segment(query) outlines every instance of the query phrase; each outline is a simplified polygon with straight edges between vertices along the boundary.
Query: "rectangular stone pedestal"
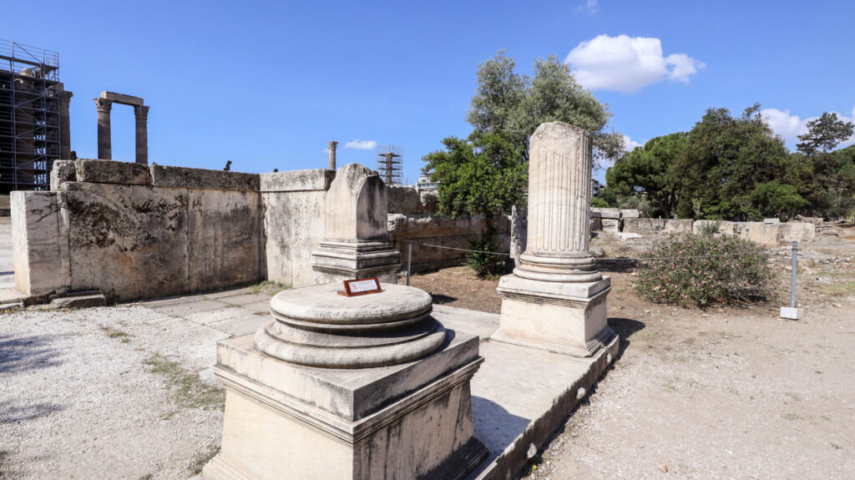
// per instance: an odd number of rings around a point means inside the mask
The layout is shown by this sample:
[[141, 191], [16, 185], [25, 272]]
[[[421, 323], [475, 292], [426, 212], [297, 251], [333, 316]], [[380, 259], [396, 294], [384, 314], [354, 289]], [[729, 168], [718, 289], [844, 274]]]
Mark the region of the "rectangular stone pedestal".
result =
[[289, 364], [255, 351], [252, 335], [225, 340], [218, 344], [218, 361], [213, 370], [226, 387], [227, 393], [221, 453], [202, 470], [204, 480], [341, 479], [462, 479], [484, 459], [488, 452], [474, 436], [471, 412], [470, 380], [484, 360], [478, 355], [479, 341], [478, 336], [450, 331], [445, 344], [436, 353], [416, 361], [390, 367], [352, 370], [312, 368]]
[[616, 334], [607, 326], [606, 298], [611, 288], [609, 276], [597, 282], [577, 283], [549, 282], [526, 279], [510, 274], [501, 278], [497, 291], [502, 298], [502, 306], [500, 328], [491, 336], [492, 340], [546, 350], [552, 352], [584, 357], [592, 356], [610, 342]]

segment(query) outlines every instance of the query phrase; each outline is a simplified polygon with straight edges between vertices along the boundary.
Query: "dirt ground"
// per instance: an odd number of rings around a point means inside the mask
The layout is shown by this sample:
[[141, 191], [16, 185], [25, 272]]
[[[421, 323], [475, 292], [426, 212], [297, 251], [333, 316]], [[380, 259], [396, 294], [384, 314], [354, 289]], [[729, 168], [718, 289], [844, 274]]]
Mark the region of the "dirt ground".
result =
[[[808, 313], [801, 322], [779, 319], [779, 307], [787, 302], [786, 291], [776, 303], [744, 308], [674, 308], [644, 302], [632, 292], [633, 269], [624, 262], [607, 259], [600, 268], [612, 278], [613, 290], [608, 299], [609, 323], [621, 337], [621, 356], [558, 434], [538, 454], [520, 478], [566, 479], [647, 478], [738, 479], [855, 478], [855, 375], [850, 363], [855, 355], [855, 243], [830, 242], [802, 251], [797, 297]], [[501, 304], [495, 292], [496, 280], [479, 280], [463, 266], [412, 277], [412, 284], [433, 293], [438, 302], [451, 306], [498, 312]], [[593, 242], [605, 248], [610, 258], [636, 255], [644, 246], [617, 242]], [[788, 285], [790, 254], [784, 248], [771, 258], [783, 285]]]

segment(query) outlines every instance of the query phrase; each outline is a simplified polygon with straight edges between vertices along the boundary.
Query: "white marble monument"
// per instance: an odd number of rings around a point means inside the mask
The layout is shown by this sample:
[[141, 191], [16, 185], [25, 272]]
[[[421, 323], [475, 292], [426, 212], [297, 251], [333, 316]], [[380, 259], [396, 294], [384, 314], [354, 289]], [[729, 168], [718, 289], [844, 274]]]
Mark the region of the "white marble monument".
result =
[[326, 197], [326, 216], [324, 238], [318, 249], [312, 252], [312, 267], [315, 273], [315, 282], [319, 284], [356, 278], [377, 277], [384, 283], [397, 283], [397, 272], [400, 266], [400, 255], [389, 238], [387, 223], [388, 199], [386, 188], [378, 173], [358, 164], [349, 164], [338, 169]]
[[588, 250], [590, 232], [589, 215], [591, 192], [592, 138], [587, 131], [562, 122], [541, 124], [530, 139], [528, 222], [526, 249], [512, 275], [502, 276], [497, 290], [503, 300], [499, 330], [492, 336], [493, 340], [577, 356], [592, 356], [612, 341], [615, 334], [607, 324], [606, 298], [611, 288], [609, 277], [603, 277], [597, 269], [595, 260]]
[[220, 341], [214, 371], [227, 390], [221, 451], [203, 470], [204, 480], [323, 479], [327, 480], [462, 479], [487, 456], [487, 449], [474, 437], [469, 382], [482, 363], [478, 336], [447, 330], [432, 317], [432, 297], [420, 289], [384, 283], [381, 293], [351, 297], [339, 296], [340, 282], [279, 292], [271, 302], [272, 319], [255, 334]]

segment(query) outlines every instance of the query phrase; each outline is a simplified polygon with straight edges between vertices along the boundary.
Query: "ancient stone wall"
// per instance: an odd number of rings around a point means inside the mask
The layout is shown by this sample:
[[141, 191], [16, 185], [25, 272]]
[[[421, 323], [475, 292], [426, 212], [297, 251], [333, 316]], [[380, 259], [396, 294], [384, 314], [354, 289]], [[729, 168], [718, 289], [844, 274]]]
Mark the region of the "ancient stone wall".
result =
[[325, 224], [325, 197], [336, 171], [323, 169], [260, 174], [260, 185], [264, 215], [266, 274], [268, 280], [280, 282], [285, 285], [295, 287], [310, 285], [314, 283], [311, 265], [311, 252], [318, 247], [324, 236]]
[[98, 160], [79, 160], [75, 162], [60, 162], [52, 173], [52, 192], [15, 192], [12, 197], [16, 207], [13, 232], [15, 238], [16, 286], [27, 295], [40, 295], [70, 291], [99, 290], [112, 300], [128, 300], [206, 291], [259, 281], [264, 277], [263, 232], [262, 210], [258, 175], [153, 165], [148, 168], [139, 164]]
[[[463, 216], [456, 219], [438, 215], [389, 213], [388, 224], [390, 236], [401, 256], [402, 266], [406, 267], [408, 242], [413, 241], [412, 256], [412, 271], [421, 271], [462, 264], [465, 260], [465, 252], [431, 247], [426, 244], [459, 249], [470, 249], [469, 242], [480, 238], [485, 226], [484, 216]], [[510, 216], [499, 215], [494, 218], [494, 225], [499, 252], [506, 253], [510, 252], [511, 226]]]

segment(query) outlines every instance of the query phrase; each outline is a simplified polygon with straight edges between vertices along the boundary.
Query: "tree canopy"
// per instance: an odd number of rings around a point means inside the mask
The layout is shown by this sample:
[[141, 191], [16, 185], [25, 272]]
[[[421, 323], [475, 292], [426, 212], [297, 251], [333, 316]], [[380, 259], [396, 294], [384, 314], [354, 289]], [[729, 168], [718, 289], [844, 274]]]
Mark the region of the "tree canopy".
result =
[[528, 139], [542, 122], [562, 121], [586, 129], [594, 135], [596, 152], [602, 158], [616, 158], [623, 149], [623, 135], [605, 130], [611, 116], [607, 106], [599, 102], [577, 82], [567, 66], [552, 55], [545, 59], [536, 60], [532, 77], [516, 73], [516, 62], [500, 51], [495, 56], [478, 65], [476, 74], [478, 86], [466, 118], [474, 129], [467, 139], [449, 137], [442, 141], [443, 149], [424, 156], [423, 172], [439, 184], [439, 208], [442, 213], [453, 216], [476, 214], [491, 216], [497, 212], [509, 213], [512, 206], [525, 204], [526, 199], [528, 160]]
[[670, 218], [678, 203], [681, 177], [675, 167], [678, 162], [682, 162], [686, 154], [689, 136], [685, 133], [675, 133], [652, 139], [643, 146], [637, 148], [618, 159], [613, 167], [608, 169], [606, 177], [608, 188], [614, 190], [618, 195], [629, 196], [635, 194], [645, 194], [658, 208], [664, 218]]
[[494, 57], [480, 64], [477, 71], [478, 89], [471, 102], [467, 120], [474, 128], [472, 135], [477, 136], [487, 133], [494, 133], [523, 148], [527, 159], [527, 141], [541, 123], [560, 121], [585, 129], [593, 135], [597, 157], [615, 159], [622, 153], [624, 146], [623, 135], [605, 130], [612, 115], [607, 105], [601, 103], [578, 83], [567, 65], [563, 63], [554, 55], [535, 61], [533, 78], [516, 73], [514, 59], [506, 57], [503, 51], [499, 51]]

